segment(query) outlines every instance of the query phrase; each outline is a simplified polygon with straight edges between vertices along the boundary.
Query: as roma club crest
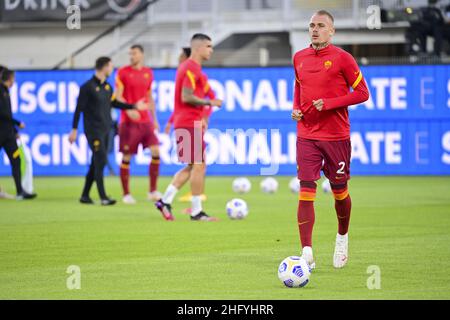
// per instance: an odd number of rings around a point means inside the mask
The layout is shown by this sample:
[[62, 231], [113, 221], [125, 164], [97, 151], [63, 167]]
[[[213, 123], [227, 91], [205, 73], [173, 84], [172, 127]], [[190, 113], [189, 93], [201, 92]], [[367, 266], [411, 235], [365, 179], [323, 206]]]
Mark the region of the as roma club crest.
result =
[[326, 70], [327, 68], [327, 70], [331, 68], [332, 64], [333, 63], [329, 60], [328, 60], [324, 62], [324, 66]]

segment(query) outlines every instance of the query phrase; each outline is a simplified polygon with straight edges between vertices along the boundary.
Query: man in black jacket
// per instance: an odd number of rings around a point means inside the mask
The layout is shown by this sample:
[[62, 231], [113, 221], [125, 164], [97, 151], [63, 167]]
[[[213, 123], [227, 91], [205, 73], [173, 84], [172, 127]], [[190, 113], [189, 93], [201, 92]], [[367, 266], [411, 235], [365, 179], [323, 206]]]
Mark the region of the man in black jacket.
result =
[[101, 57], [97, 59], [95, 67], [95, 75], [89, 80], [81, 86], [76, 109], [73, 120], [72, 130], [69, 136], [70, 143], [76, 142], [77, 136], [77, 130], [80, 114], [83, 112], [84, 131], [89, 145], [93, 153], [90, 167], [86, 177], [85, 183], [80, 202], [84, 204], [94, 204], [89, 195], [93, 182], [96, 182], [102, 205], [114, 205], [116, 201], [108, 197], [105, 191], [103, 179], [103, 171], [107, 161], [107, 151], [109, 131], [112, 125], [111, 112], [111, 107], [122, 109], [133, 109], [146, 110], [149, 106], [145, 103], [140, 101], [135, 105], [126, 104], [115, 100], [111, 85], [106, 81], [113, 71], [113, 65], [110, 57]]
[[447, 31], [446, 17], [444, 15], [443, 11], [441, 11], [437, 4], [438, 0], [428, 0], [428, 6], [419, 8], [418, 10], [420, 19], [419, 20], [410, 22], [410, 26], [406, 31], [405, 36], [408, 50], [410, 54], [414, 53], [413, 43], [419, 44], [420, 52], [427, 53], [427, 36], [430, 36], [434, 38], [434, 45], [433, 54], [438, 57], [440, 56], [443, 46], [444, 40], [449, 40], [449, 35]]
[[20, 166], [21, 162], [19, 149], [16, 140], [17, 131], [16, 126], [20, 128], [24, 127], [23, 123], [13, 118], [9, 90], [13, 85], [15, 81], [15, 72], [4, 67], [0, 67], [0, 149], [4, 149], [10, 161], [17, 194], [16, 200], [31, 199], [36, 198], [36, 194], [29, 194], [23, 190], [21, 182], [21, 170]]

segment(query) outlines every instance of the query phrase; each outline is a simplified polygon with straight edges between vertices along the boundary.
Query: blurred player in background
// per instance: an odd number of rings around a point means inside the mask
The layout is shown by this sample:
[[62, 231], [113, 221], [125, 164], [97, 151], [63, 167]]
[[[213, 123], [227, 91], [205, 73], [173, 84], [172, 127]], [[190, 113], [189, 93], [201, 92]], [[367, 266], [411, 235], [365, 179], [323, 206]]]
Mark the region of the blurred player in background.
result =
[[211, 221], [215, 219], [207, 215], [203, 210], [201, 196], [204, 190], [205, 164], [204, 154], [205, 146], [203, 137], [204, 131], [202, 122], [204, 111], [204, 106], [222, 106], [222, 100], [206, 98], [206, 85], [201, 66], [203, 62], [209, 60], [213, 51], [211, 38], [204, 34], [195, 34], [191, 40], [191, 56], [179, 66], [176, 77], [175, 92], [174, 124], [179, 160], [187, 165], [176, 173], [171, 183], [167, 188], [161, 200], [157, 201], [155, 205], [161, 212], [166, 220], [173, 220], [171, 205], [177, 192], [186, 182], [190, 181], [192, 197], [191, 221]]
[[[203, 107], [202, 123], [203, 125], [204, 131], [206, 131], [209, 123], [209, 119], [213, 111], [213, 107], [208, 105]], [[215, 93], [210, 86], [208, 82], [208, 78], [206, 74], [202, 73], [204, 85], [205, 94], [210, 100], [216, 99]], [[187, 47], [184, 47], [179, 57], [179, 63], [180, 65], [190, 57], [191, 53], [191, 48]], [[172, 126], [173, 126], [174, 117], [174, 113], [173, 111], [166, 125], [164, 130], [166, 134], [169, 134]]]
[[[203, 106], [203, 110], [202, 121], [203, 131], [206, 132], [209, 123], [209, 119], [213, 110], [213, 106]], [[206, 96], [210, 99], [216, 99], [215, 93], [209, 85], [207, 75], [203, 73], [204, 91]], [[179, 57], [179, 64], [181, 64], [189, 58], [191, 54], [191, 48], [187, 47], [183, 47]], [[173, 126], [174, 113], [173, 111], [166, 125], [164, 130], [166, 134], [169, 134], [172, 126]], [[180, 197], [180, 201], [188, 202], [192, 201], [192, 195], [190, 191], [189, 193]], [[193, 208], [187, 208], [183, 213], [191, 214]], [[205, 194], [201, 194], [201, 200], [205, 202], [207, 198]]]
[[5, 67], [0, 66], [0, 150], [4, 149], [10, 162], [16, 189], [16, 200], [32, 199], [36, 198], [36, 194], [26, 192], [23, 188], [22, 183], [21, 162], [20, 151], [17, 144], [18, 132], [16, 127], [21, 129], [25, 127], [25, 124], [13, 118], [9, 91], [15, 81], [15, 72]]
[[116, 80], [116, 92], [118, 100], [133, 104], [142, 99], [149, 102], [150, 110], [130, 110], [122, 111], [119, 128], [120, 150], [123, 154], [122, 163], [120, 167], [120, 175], [123, 191], [123, 202], [127, 204], [135, 204], [136, 200], [131, 195], [129, 186], [130, 168], [130, 164], [132, 156], [137, 154], [140, 143], [143, 148], [150, 148], [151, 155], [151, 159], [149, 167], [149, 188], [148, 199], [154, 201], [159, 200], [162, 196], [157, 190], [157, 182], [159, 174], [160, 161], [159, 148], [159, 141], [155, 131], [159, 131], [159, 126], [157, 121], [154, 101], [151, 88], [154, 77], [152, 69], [148, 67], [144, 66], [144, 50], [142, 46], [138, 45], [133, 45], [130, 49], [130, 65], [123, 67], [118, 70]]
[[[323, 9], [313, 15], [310, 21], [309, 30], [311, 46], [296, 53], [293, 60], [296, 80], [292, 117], [297, 123], [297, 157], [298, 177], [300, 181], [300, 191], [298, 205], [298, 224], [302, 247], [302, 255], [313, 270], [315, 266], [312, 248], [312, 232], [315, 218], [314, 203], [317, 188], [316, 181], [320, 179], [321, 169], [330, 181], [332, 191], [335, 198], [335, 205], [338, 221], [338, 225], [333, 262], [335, 269], [344, 267], [348, 259], [348, 232], [351, 209], [351, 199], [348, 192], [347, 182], [350, 178], [350, 159], [351, 155], [350, 128], [348, 113], [348, 106], [361, 103], [369, 99], [369, 93], [361, 72], [354, 58], [347, 52], [331, 44], [331, 39], [335, 32], [334, 25], [334, 20], [331, 14]], [[353, 91], [348, 90], [351, 86]]]
[[103, 173], [107, 160], [107, 153], [109, 133], [112, 124], [111, 111], [112, 107], [124, 110], [129, 110], [133, 109], [144, 110], [148, 108], [148, 104], [140, 100], [133, 104], [122, 103], [114, 98], [112, 88], [106, 79], [113, 73], [113, 65], [110, 57], [101, 57], [96, 60], [95, 67], [95, 75], [81, 86], [77, 104], [73, 119], [72, 130], [69, 135], [69, 142], [72, 143], [76, 141], [77, 137], [77, 129], [81, 113], [83, 113], [84, 130], [89, 146], [92, 151], [92, 161], [85, 179], [85, 184], [79, 202], [85, 204], [92, 204], [94, 203], [89, 194], [95, 180], [101, 201], [101, 206], [114, 205], [116, 201], [108, 197], [105, 190], [103, 178]]

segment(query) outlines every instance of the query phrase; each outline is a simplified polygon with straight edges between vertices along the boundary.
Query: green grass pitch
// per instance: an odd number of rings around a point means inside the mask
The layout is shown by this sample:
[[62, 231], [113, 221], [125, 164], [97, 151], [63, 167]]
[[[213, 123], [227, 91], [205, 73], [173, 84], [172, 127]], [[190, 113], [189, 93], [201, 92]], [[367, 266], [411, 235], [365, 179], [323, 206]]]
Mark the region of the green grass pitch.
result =
[[[190, 204], [174, 201], [175, 222], [165, 222], [152, 204], [145, 200], [148, 181], [143, 177], [132, 177], [131, 186], [138, 204], [130, 207], [120, 203], [114, 207], [84, 206], [76, 203], [84, 180], [80, 178], [35, 178], [35, 185], [39, 198], [33, 202], [0, 200], [0, 299], [424, 299], [450, 299], [450, 177], [355, 177], [349, 182], [353, 205], [350, 229], [350, 256], [348, 265], [339, 271], [332, 268], [332, 259], [337, 223], [331, 195], [318, 192], [313, 243], [317, 266], [308, 285], [300, 289], [285, 288], [277, 279], [277, 268], [283, 258], [300, 253], [296, 216], [297, 196], [288, 190], [289, 177], [278, 177], [279, 191], [273, 195], [263, 195], [259, 189], [260, 177], [251, 177], [253, 188], [249, 194], [238, 196], [246, 200], [250, 208], [249, 216], [240, 222], [227, 219], [224, 208], [227, 201], [236, 196], [231, 190], [232, 177], [208, 177], [206, 211], [219, 217], [221, 221], [213, 223], [191, 222], [181, 211]], [[67, 268], [71, 265], [78, 265], [81, 271], [81, 290], [68, 290], [66, 286]], [[381, 289], [367, 289], [368, 266], [377, 265], [381, 272]], [[118, 177], [108, 177], [106, 184], [108, 193], [120, 201], [120, 186]], [[0, 183], [12, 193], [12, 178], [2, 177]], [[169, 177], [160, 179], [161, 191], [169, 183]], [[178, 195], [187, 193], [186, 186]]]

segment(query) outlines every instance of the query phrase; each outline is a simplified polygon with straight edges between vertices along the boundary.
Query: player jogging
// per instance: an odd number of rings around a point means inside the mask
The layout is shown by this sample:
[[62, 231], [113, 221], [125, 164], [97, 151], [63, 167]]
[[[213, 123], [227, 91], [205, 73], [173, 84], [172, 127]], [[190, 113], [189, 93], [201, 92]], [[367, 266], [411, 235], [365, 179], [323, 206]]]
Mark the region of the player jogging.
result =
[[[213, 111], [213, 106], [203, 106], [202, 123], [204, 133], [208, 129], [209, 119]], [[216, 99], [215, 93], [208, 82], [208, 78], [206, 74], [202, 72], [203, 80], [202, 80], [205, 96], [211, 99]], [[183, 47], [179, 57], [179, 65], [185, 61], [190, 57], [191, 53], [191, 47]], [[169, 134], [174, 121], [174, 111], [170, 116], [164, 130], [165, 134]], [[181, 197], [179, 201], [191, 201], [192, 195], [189, 191], [189, 193]], [[187, 208], [187, 209], [183, 211], [184, 213], [191, 214], [192, 210], [191, 208]], [[201, 194], [202, 201], [206, 201], [206, 194]]]
[[311, 46], [296, 53], [293, 60], [296, 78], [292, 118], [297, 121], [297, 157], [298, 177], [300, 181], [300, 190], [297, 217], [302, 248], [302, 256], [307, 261], [311, 268], [315, 267], [312, 248], [312, 232], [315, 218], [314, 203], [316, 192], [316, 182], [320, 177], [321, 168], [330, 182], [335, 201], [338, 224], [333, 262], [335, 269], [344, 267], [348, 259], [348, 232], [351, 208], [351, 200], [348, 190], [347, 182], [350, 178], [350, 159], [351, 155], [350, 128], [348, 113], [348, 106], [361, 103], [369, 99], [369, 93], [361, 72], [353, 57], [345, 51], [331, 44], [331, 39], [335, 32], [334, 25], [334, 20], [331, 14], [323, 9], [313, 15], [310, 21], [309, 30]]
[[152, 95], [151, 87], [154, 78], [152, 69], [144, 66], [144, 50], [142, 46], [138, 45], [133, 45], [130, 49], [130, 65], [122, 68], [118, 70], [116, 78], [116, 94], [118, 100], [133, 104], [142, 99], [149, 102], [151, 115], [148, 110], [122, 110], [119, 129], [120, 151], [123, 155], [122, 162], [120, 168], [120, 176], [123, 192], [123, 202], [127, 204], [135, 204], [136, 200], [132, 197], [129, 187], [130, 165], [132, 155], [137, 154], [139, 144], [142, 144], [143, 148], [150, 148], [151, 154], [151, 159], [149, 167], [149, 188], [148, 199], [154, 201], [160, 199], [161, 195], [157, 190], [157, 182], [159, 174], [160, 161], [159, 150], [159, 141], [154, 130], [159, 130], [159, 126], [156, 119], [155, 104]]
[[192, 197], [192, 203], [191, 220], [196, 221], [210, 221], [215, 219], [208, 216], [203, 210], [201, 196], [204, 190], [205, 165], [204, 152], [205, 146], [203, 138], [203, 132], [202, 119], [204, 110], [203, 106], [221, 106], [222, 101], [215, 99], [205, 99], [205, 80], [202, 73], [201, 63], [209, 59], [213, 51], [211, 40], [209, 36], [202, 34], [195, 34], [191, 40], [191, 56], [179, 66], [176, 77], [175, 90], [174, 125], [177, 144], [178, 157], [180, 161], [187, 165], [176, 173], [171, 183], [167, 188], [161, 200], [157, 201], [155, 204], [158, 210], [160, 210], [166, 220], [174, 220], [171, 210], [171, 205], [176, 194], [181, 187], [188, 181], [190, 181]]
[[[202, 73], [203, 80], [202, 80], [205, 96], [212, 100], [217, 98], [216, 97], [215, 93], [212, 89], [208, 82], [208, 78], [206, 74]], [[209, 119], [213, 111], [213, 107], [208, 105], [203, 107], [202, 122], [203, 127], [205, 132], [207, 130]], [[190, 57], [191, 53], [191, 49], [188, 47], [183, 47], [181, 53], [179, 57], [179, 65], [185, 61]], [[165, 134], [169, 134], [174, 121], [174, 111], [169, 118], [164, 130]]]

